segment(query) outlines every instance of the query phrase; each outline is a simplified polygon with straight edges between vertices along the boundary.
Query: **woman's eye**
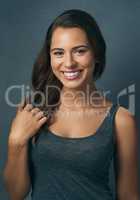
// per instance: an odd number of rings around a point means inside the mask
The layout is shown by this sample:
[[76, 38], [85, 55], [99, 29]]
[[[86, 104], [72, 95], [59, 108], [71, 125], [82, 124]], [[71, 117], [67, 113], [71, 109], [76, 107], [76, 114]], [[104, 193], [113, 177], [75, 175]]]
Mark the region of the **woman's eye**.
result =
[[63, 54], [63, 52], [54, 52], [54, 55], [58, 56], [62, 56]]
[[80, 49], [75, 52], [80, 55], [84, 54], [87, 50], [85, 49]]

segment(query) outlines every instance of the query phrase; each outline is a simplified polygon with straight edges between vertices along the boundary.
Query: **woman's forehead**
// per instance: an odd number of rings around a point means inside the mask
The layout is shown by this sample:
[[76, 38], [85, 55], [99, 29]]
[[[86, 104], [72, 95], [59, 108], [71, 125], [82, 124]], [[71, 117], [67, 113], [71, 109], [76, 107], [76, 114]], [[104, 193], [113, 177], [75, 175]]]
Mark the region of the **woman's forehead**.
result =
[[88, 41], [85, 31], [81, 29], [76, 27], [72, 28], [67, 28], [59, 27], [55, 29], [52, 35], [51, 46], [53, 47], [57, 45], [67, 46], [68, 44], [72, 46], [85, 45], [89, 42]]

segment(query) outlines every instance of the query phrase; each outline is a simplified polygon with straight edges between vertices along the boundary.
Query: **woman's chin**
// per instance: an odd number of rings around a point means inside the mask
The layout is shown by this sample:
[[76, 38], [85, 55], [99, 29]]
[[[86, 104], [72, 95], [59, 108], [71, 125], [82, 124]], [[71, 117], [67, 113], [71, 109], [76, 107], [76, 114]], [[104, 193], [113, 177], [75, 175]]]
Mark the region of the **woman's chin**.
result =
[[81, 80], [77, 81], [63, 81], [62, 83], [64, 87], [71, 89], [78, 89], [83, 87], [84, 84], [85, 86], [84, 80]]

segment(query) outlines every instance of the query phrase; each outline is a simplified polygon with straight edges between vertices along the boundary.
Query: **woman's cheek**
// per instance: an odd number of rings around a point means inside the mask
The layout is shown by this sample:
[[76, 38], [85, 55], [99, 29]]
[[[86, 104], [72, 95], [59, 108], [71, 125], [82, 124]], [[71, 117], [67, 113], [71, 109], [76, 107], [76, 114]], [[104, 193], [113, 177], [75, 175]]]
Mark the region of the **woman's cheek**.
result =
[[52, 62], [51, 60], [51, 65], [53, 73], [58, 77], [60, 72], [58, 71], [60, 70], [61, 62], [57, 60], [57, 62], [54, 58]]
[[93, 65], [94, 64], [94, 60], [90, 58], [84, 58], [80, 60], [81, 65], [86, 66], [84, 67], [89, 67]]
[[51, 67], [52, 66], [55, 68], [59, 67], [59, 66], [62, 62], [62, 60], [60, 59], [52, 59], [51, 63]]

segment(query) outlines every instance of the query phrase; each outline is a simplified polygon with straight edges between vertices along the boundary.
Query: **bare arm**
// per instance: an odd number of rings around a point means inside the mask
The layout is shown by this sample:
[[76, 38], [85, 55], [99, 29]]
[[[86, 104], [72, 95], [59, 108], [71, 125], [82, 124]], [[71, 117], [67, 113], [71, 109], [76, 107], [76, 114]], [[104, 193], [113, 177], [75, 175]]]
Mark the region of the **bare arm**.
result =
[[3, 176], [4, 174], [4, 182], [10, 197], [10, 200], [22, 200], [26, 197], [30, 190], [31, 183], [30, 182], [30, 178], [28, 166], [28, 149], [29, 139], [36, 134], [42, 125], [47, 121], [47, 117], [44, 117], [44, 116], [43, 112], [39, 109], [34, 107], [30, 104], [23, 105], [26, 103], [22, 103], [19, 107], [16, 116], [13, 121], [11, 127], [9, 136], [8, 141], [8, 152], [7, 161], [5, 166]]
[[22, 145], [18, 143], [15, 143], [15, 141], [10, 141], [9, 139], [8, 146], [8, 153], [7, 162], [4, 171], [4, 176], [5, 184], [11, 200], [23, 200], [29, 192], [30, 190], [30, 186], [31, 186], [29, 173], [28, 168], [28, 144]]
[[117, 113], [115, 123], [116, 124], [117, 154], [115, 162], [116, 163], [115, 168], [116, 166], [116, 183], [117, 189], [116, 187], [117, 196], [117, 200], [126, 200], [124, 199], [131, 200], [138, 200], [140, 199], [138, 177], [138, 132], [136, 126], [135, 120], [132, 114], [124, 108], [121, 107]]

